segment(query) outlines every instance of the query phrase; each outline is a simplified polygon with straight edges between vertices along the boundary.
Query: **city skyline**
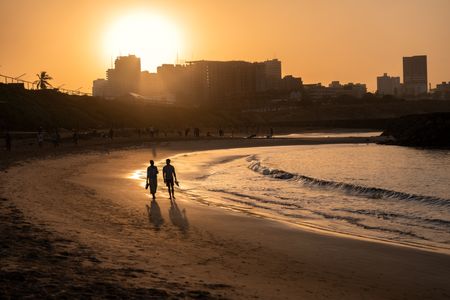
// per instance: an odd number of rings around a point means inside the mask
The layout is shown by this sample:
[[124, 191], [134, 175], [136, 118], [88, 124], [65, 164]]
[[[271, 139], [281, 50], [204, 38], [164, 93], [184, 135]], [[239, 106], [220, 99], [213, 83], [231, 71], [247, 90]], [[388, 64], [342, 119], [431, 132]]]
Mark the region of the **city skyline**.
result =
[[[154, 72], [157, 65], [186, 60], [242, 60], [251, 62], [277, 58], [283, 62], [283, 76], [290, 74], [303, 79], [305, 83], [328, 83], [333, 81], [366, 83], [369, 91], [376, 91], [376, 78], [384, 73], [394, 76], [402, 76], [402, 56], [428, 55], [428, 81], [433, 86], [450, 79], [450, 45], [441, 38], [450, 35], [450, 21], [445, 17], [450, 8], [450, 2], [436, 0], [425, 4], [418, 1], [399, 1], [386, 7], [382, 2], [359, 1], [305, 1], [277, 4], [271, 1], [258, 4], [254, 1], [239, 4], [235, 1], [213, 4], [202, 1], [189, 4], [176, 1], [119, 1], [112, 4], [106, 1], [85, 1], [60, 3], [48, 0], [37, 4], [31, 1], [22, 0], [12, 3], [0, 2], [0, 38], [2, 45], [0, 52], [0, 73], [8, 75], [26, 74], [22, 79], [35, 80], [35, 73], [46, 71], [54, 77], [55, 84], [75, 89], [81, 87], [83, 91], [91, 91], [92, 79], [104, 77], [104, 70], [117, 55], [140, 54], [138, 50], [113, 54], [105, 52], [105, 39], [117, 23], [127, 16], [132, 16], [137, 11], [143, 13], [148, 12], [165, 21], [160, 21], [168, 36], [177, 30], [179, 40], [168, 43], [166, 47], [177, 46], [172, 50], [172, 60], [162, 57], [158, 62], [157, 53], [150, 57], [156, 59], [151, 65], [146, 57], [142, 58], [143, 70]], [[34, 30], [26, 30], [33, 24]]]

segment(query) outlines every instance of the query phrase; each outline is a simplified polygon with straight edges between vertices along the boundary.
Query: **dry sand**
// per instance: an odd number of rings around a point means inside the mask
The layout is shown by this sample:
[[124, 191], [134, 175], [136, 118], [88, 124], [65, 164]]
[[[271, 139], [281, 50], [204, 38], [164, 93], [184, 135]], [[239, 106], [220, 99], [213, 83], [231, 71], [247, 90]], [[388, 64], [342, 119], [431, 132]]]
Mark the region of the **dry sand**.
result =
[[[220, 298], [243, 299], [254, 298], [271, 299], [450, 299], [450, 256], [414, 248], [369, 241], [323, 232], [314, 232], [308, 229], [199, 202], [176, 191], [177, 200], [173, 203], [168, 199], [166, 189], [160, 184], [156, 202], [151, 202], [148, 192], [127, 176], [134, 170], [142, 169], [156, 153], [156, 161], [178, 153], [209, 149], [288, 144], [322, 143], [323, 139], [273, 140], [213, 140], [148, 143], [141, 149], [108, 152], [105, 148], [98, 152], [34, 160], [11, 167], [0, 175], [0, 217], [1, 231], [0, 298], [34, 297], [101, 298]], [[355, 142], [363, 139], [329, 139], [325, 142]], [[183, 171], [177, 170], [181, 179]]]

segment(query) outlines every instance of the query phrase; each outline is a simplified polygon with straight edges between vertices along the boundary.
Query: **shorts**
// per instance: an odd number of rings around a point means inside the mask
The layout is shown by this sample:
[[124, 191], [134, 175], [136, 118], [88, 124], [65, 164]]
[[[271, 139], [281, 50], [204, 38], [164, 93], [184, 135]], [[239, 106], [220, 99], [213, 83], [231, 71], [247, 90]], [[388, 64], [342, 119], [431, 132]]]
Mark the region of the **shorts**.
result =
[[174, 186], [174, 182], [173, 178], [169, 179], [166, 179], [166, 185], [169, 186]]

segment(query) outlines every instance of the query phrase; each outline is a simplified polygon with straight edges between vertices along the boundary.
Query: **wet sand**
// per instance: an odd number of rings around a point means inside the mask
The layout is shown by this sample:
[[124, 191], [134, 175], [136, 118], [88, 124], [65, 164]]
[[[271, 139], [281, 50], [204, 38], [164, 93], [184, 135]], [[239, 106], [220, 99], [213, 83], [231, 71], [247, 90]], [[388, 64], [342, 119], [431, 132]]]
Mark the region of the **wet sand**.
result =
[[[165, 187], [159, 182], [157, 201], [151, 201], [147, 191], [140, 186], [138, 181], [129, 178], [134, 170], [144, 169], [149, 159], [161, 160], [176, 154], [205, 149], [332, 142], [354, 142], [363, 140], [330, 139], [326, 140], [210, 140], [177, 142], [171, 141], [144, 144], [142, 149], [95, 152], [35, 160], [11, 167], [0, 175], [1, 244], [0, 297], [55, 297], [84, 298], [89, 297], [152, 298], [311, 299], [440, 299], [450, 298], [450, 256], [414, 248], [375, 242], [311, 230], [200, 202], [176, 190], [176, 201], [169, 201]], [[182, 184], [182, 170], [177, 170], [179, 178]]]

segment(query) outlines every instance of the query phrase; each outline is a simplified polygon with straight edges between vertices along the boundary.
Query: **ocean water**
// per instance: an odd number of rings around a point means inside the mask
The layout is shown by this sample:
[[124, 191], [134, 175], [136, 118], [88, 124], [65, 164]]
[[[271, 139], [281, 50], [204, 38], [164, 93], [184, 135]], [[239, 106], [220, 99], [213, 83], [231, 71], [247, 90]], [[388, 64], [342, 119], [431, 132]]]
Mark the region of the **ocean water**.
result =
[[339, 145], [287, 146], [206, 151], [175, 156], [172, 160], [177, 169], [182, 191], [195, 200], [225, 208], [337, 233], [428, 248], [450, 253], [450, 151], [438, 150], [424, 150], [392, 146], [357, 144]]
[[297, 133], [281, 135], [275, 134], [274, 137], [281, 138], [328, 138], [351, 137], [374, 137], [379, 136], [383, 133], [380, 131], [363, 131], [357, 132], [349, 131], [343, 130], [337, 130], [325, 132], [323, 131], [310, 131], [301, 133]]

